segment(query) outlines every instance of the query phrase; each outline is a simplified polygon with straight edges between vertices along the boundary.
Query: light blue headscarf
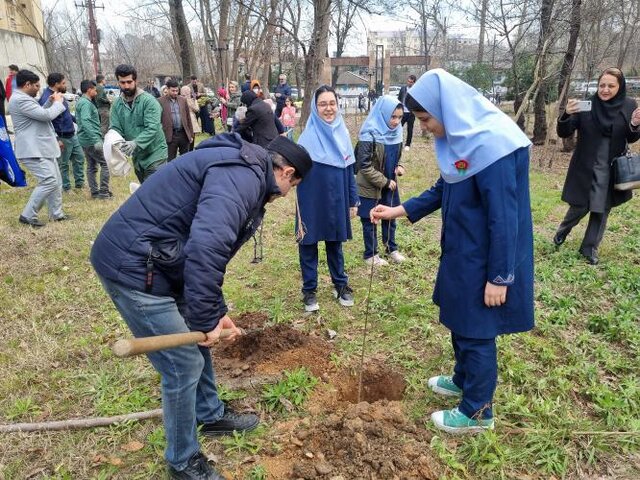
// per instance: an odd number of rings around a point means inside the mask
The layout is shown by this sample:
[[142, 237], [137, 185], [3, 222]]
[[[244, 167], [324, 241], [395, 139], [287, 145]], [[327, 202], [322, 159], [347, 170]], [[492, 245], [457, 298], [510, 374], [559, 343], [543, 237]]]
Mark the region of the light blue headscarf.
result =
[[[442, 69], [434, 69], [423, 74], [408, 92], [423, 108], [444, 126], [445, 137], [435, 139], [436, 153], [439, 168], [444, 181], [448, 183], [456, 183], [471, 177], [505, 156], [522, 147], [527, 147], [532, 144], [514, 121], [501, 111], [475, 89], [461, 80]], [[460, 160], [465, 160], [467, 164], [466, 169], [457, 169], [455, 163]]]
[[338, 110], [336, 117], [332, 123], [325, 122], [318, 114], [314, 92], [311, 104], [311, 113], [304, 130], [298, 139], [298, 143], [306, 148], [311, 156], [313, 161], [316, 162], [340, 168], [345, 168], [355, 162], [355, 157], [350, 136], [343, 118]]
[[386, 95], [379, 98], [374, 105], [362, 126], [359, 133], [359, 140], [364, 141], [372, 141], [372, 136], [376, 143], [381, 143], [385, 145], [392, 145], [402, 143], [403, 137], [403, 131], [400, 124], [392, 130], [389, 126], [389, 122], [394, 111], [398, 107], [402, 109], [402, 105], [396, 97]]

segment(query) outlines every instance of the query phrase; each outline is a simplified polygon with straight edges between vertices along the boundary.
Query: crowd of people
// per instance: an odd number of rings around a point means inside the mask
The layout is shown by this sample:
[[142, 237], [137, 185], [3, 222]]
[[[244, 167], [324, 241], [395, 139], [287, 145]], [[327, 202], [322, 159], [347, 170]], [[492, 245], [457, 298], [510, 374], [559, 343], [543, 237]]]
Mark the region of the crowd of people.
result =
[[[274, 102], [250, 76], [240, 87], [234, 81], [220, 91], [216, 111], [202, 110], [204, 92], [195, 78], [183, 86], [170, 79], [160, 93], [152, 84], [140, 89], [134, 67], [122, 64], [114, 70], [121, 93], [110, 106], [108, 128], [123, 137], [119, 149], [132, 160], [141, 187], [122, 204], [101, 229], [91, 251], [91, 261], [106, 292], [135, 336], [149, 336], [198, 330], [207, 336], [200, 344], [153, 352], [147, 356], [162, 378], [163, 412], [167, 445], [165, 456], [172, 479], [222, 479], [201, 453], [196, 434], [219, 435], [250, 430], [259, 424], [256, 415], [233, 412], [218, 397], [209, 348], [226, 328], [233, 338], [241, 333], [230, 318], [222, 290], [226, 266], [239, 249], [259, 228], [266, 204], [284, 196], [297, 186], [295, 229], [302, 282], [302, 300], [305, 311], [319, 311], [318, 244], [324, 241], [334, 300], [344, 307], [354, 306], [355, 298], [346, 270], [342, 243], [352, 238], [351, 219], [359, 216], [363, 234], [363, 262], [372, 268], [406, 260], [396, 241], [396, 219], [403, 216], [413, 223], [440, 209], [442, 214], [441, 257], [432, 301], [440, 308], [440, 322], [450, 330], [455, 360], [452, 374], [432, 376], [427, 383], [434, 392], [459, 399], [456, 407], [432, 413], [434, 426], [451, 433], [476, 432], [494, 428], [492, 404], [497, 382], [497, 336], [531, 330], [534, 324], [533, 230], [529, 191], [530, 140], [511, 119], [475, 89], [442, 69], [429, 70], [419, 78], [411, 75], [398, 97], [379, 96], [360, 129], [355, 149], [340, 111], [338, 96], [332, 86], [322, 85], [311, 96], [310, 117], [296, 144], [290, 135], [296, 119], [285, 75], [280, 75]], [[111, 199], [108, 166], [103, 155], [104, 125], [99, 98], [103, 93], [102, 78], [83, 81], [74, 119], [63, 96], [67, 86], [63, 74], [49, 74], [45, 91], [38, 102], [39, 77], [28, 70], [17, 70], [9, 104], [15, 131], [15, 153], [38, 182], [18, 221], [41, 228], [38, 212], [46, 202], [52, 221], [69, 220], [62, 206], [62, 191], [85, 186], [84, 157], [87, 161], [86, 181], [94, 198]], [[618, 69], [607, 69], [601, 74], [592, 112], [580, 111], [572, 100], [557, 122], [559, 136], [579, 135], [562, 196], [570, 207], [553, 240], [559, 247], [580, 219], [591, 214], [580, 252], [594, 265], [610, 209], [630, 199], [630, 192], [613, 191], [610, 161], [640, 137], [640, 108], [626, 96], [624, 77]], [[416, 197], [402, 201], [397, 179], [406, 173], [400, 157], [410, 147], [413, 120], [433, 135], [440, 176], [435, 184]], [[227, 132], [205, 139], [193, 150], [199, 115], [206, 133], [204, 116], [220, 116]], [[378, 224], [384, 247], [378, 245]], [[404, 141], [403, 124], [410, 126]]]

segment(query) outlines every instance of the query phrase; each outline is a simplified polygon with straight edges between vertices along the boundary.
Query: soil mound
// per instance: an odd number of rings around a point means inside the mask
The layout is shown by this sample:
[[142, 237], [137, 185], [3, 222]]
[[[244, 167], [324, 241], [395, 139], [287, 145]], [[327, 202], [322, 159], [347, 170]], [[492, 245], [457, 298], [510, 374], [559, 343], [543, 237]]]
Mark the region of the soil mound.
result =
[[301, 347], [308, 343], [309, 337], [302, 332], [295, 330], [287, 325], [279, 324], [274, 326], [266, 327], [260, 330], [249, 330], [232, 344], [224, 345], [216, 351], [220, 357], [233, 358], [244, 360], [250, 359], [257, 362], [270, 358], [279, 353]]
[[[428, 480], [439, 478], [440, 469], [434, 461], [424, 454], [428, 449], [430, 435], [425, 429], [420, 429], [404, 415], [401, 403], [384, 401], [372, 403], [364, 402], [349, 405], [345, 410], [309, 421], [301, 421], [288, 432], [293, 457], [287, 463], [282, 457], [264, 458], [268, 471], [279, 471], [283, 478], [333, 480], [369, 480], [373, 479], [396, 480]], [[289, 471], [282, 469], [288, 463]]]
[[212, 349], [216, 370], [220, 372], [223, 379], [258, 378], [258, 383], [273, 377], [281, 375], [283, 371], [306, 367], [316, 376], [321, 377], [334, 369], [329, 360], [333, 345], [317, 336], [295, 329], [289, 324], [267, 325], [267, 317], [260, 313], [247, 313], [235, 319], [234, 323], [245, 330], [245, 334], [232, 343], [221, 342]]

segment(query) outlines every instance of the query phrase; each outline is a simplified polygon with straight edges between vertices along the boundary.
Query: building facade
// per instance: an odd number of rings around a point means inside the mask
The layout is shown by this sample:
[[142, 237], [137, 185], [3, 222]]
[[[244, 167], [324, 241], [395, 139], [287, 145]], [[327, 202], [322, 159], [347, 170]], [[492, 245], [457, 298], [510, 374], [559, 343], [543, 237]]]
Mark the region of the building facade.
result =
[[47, 73], [47, 65], [44, 41], [45, 37], [43, 12], [40, 0], [0, 0], [0, 77], [4, 78], [8, 72], [8, 65], [15, 64], [21, 68], [30, 69], [44, 78]]

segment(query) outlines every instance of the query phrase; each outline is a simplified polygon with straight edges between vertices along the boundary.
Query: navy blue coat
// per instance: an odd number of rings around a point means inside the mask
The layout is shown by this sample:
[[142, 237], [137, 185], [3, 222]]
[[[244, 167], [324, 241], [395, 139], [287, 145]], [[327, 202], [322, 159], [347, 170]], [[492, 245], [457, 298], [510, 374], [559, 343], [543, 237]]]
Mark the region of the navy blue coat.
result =
[[[133, 289], [160, 296], [183, 297], [186, 303], [185, 320], [191, 329], [207, 332], [213, 329], [227, 310], [222, 291], [224, 276], [227, 264], [245, 241], [249, 239], [262, 221], [265, 205], [271, 195], [279, 193], [268, 152], [260, 147], [245, 142], [236, 134], [221, 134], [200, 144], [196, 150], [181, 156], [160, 169], [135, 192], [110, 218], [99, 233], [91, 252], [91, 262], [99, 275]], [[153, 271], [151, 287], [147, 283], [149, 267]]]
[[[353, 164], [345, 168], [336, 167], [316, 162], [313, 162], [313, 168], [298, 186], [297, 191], [298, 204], [305, 231], [304, 239], [300, 243], [304, 245], [309, 245], [322, 241], [345, 241], [352, 238], [349, 208], [357, 206], [359, 201], [354, 173]], [[298, 227], [296, 219], [296, 232]]]
[[[503, 334], [530, 330], [534, 326], [533, 289], [534, 276], [533, 263], [533, 237], [529, 187], [529, 150], [522, 148], [503, 158], [466, 180], [453, 184], [446, 183], [441, 179], [429, 190], [403, 204], [410, 221], [414, 222], [438, 209], [442, 208], [441, 259], [432, 301], [440, 306], [440, 321], [456, 334], [467, 338], [488, 339]], [[484, 291], [487, 282], [508, 286], [506, 303], [499, 307], [487, 307], [484, 303]]]

